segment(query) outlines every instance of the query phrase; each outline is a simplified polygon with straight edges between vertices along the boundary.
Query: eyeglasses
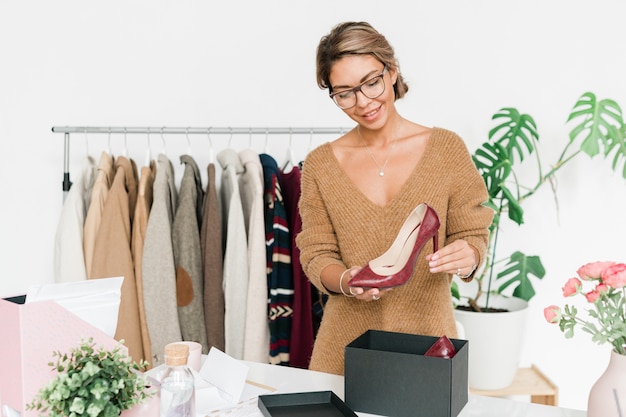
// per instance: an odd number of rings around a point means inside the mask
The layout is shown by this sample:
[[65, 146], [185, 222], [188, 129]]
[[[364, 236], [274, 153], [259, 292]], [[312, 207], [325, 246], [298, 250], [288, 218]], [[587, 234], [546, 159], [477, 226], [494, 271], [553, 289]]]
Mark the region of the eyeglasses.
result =
[[356, 93], [360, 91], [366, 98], [374, 99], [383, 94], [385, 90], [384, 75], [388, 69], [385, 67], [382, 72], [378, 75], [365, 81], [359, 85], [353, 88], [337, 92], [330, 94], [330, 98], [334, 101], [337, 106], [345, 110], [354, 107], [357, 102]]

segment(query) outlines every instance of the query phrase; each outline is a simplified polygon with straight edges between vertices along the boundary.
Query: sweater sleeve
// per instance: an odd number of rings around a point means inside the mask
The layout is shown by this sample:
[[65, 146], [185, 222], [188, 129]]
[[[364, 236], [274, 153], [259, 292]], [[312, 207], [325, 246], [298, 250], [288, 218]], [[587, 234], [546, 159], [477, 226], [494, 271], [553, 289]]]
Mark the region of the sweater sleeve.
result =
[[[453, 145], [449, 147], [448, 162], [454, 161], [456, 171], [451, 186], [447, 217], [447, 244], [459, 239], [463, 239], [478, 250], [479, 257], [476, 270], [483, 262], [487, 248], [489, 235], [489, 226], [493, 218], [493, 210], [483, 204], [488, 201], [488, 193], [483, 180], [475, 166], [463, 141], [457, 135], [453, 135]], [[463, 280], [471, 281], [474, 274]]]
[[315, 177], [316, 172], [323, 172], [322, 159], [318, 157], [319, 152], [314, 150], [307, 157], [303, 165], [301, 180], [301, 195], [299, 203], [299, 209], [302, 222], [302, 230], [296, 238], [297, 245], [300, 250], [300, 260], [303, 270], [309, 279], [320, 291], [331, 294], [321, 282], [321, 271], [329, 265], [336, 264], [346, 268], [340, 254], [338, 242], [327, 208]]

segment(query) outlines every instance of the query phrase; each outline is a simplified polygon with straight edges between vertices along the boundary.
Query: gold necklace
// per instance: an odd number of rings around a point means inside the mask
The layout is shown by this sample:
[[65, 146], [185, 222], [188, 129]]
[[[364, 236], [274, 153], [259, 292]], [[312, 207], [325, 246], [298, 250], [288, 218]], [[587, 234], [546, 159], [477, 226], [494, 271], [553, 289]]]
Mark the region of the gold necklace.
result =
[[371, 158], [375, 163], [379, 169], [379, 176], [383, 178], [385, 174], [384, 170], [389, 160], [396, 143], [396, 140], [393, 141], [388, 153], [387, 157], [382, 166], [378, 162], [362, 137], [360, 131], [360, 125], [357, 125], [357, 131], [359, 138], [363, 144]]

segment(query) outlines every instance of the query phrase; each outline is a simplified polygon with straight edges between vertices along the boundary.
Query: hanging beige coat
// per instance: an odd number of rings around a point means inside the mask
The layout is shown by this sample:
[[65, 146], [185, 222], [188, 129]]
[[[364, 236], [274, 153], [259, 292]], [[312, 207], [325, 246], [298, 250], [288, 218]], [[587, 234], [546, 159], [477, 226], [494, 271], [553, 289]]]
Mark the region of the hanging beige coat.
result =
[[171, 229], [177, 198], [173, 166], [166, 155], [160, 153], [153, 188], [153, 203], [148, 221], [144, 243], [142, 266], [143, 295], [147, 324], [150, 336], [152, 356], [151, 360], [152, 366], [158, 366], [164, 362], [164, 347], [169, 343], [182, 340], [176, 300], [176, 280], [172, 243], [172, 236]]
[[143, 298], [143, 281], [142, 260], [144, 244], [149, 215], [153, 200], [153, 188], [154, 178], [156, 171], [156, 163], [152, 160], [149, 166], [143, 166], [141, 169], [141, 176], [139, 182], [137, 201], [135, 208], [134, 220], [132, 224], [131, 249], [134, 262], [136, 284], [137, 286], [138, 305], [144, 357], [149, 362], [151, 362], [151, 343], [145, 315], [145, 308]]
[[200, 224], [202, 217], [202, 205], [204, 194], [201, 183], [201, 176], [196, 163], [190, 155], [181, 155], [180, 160], [185, 166], [172, 227], [172, 243], [176, 273], [176, 294], [180, 327], [183, 340], [190, 341], [195, 341], [201, 344], [203, 353], [208, 353], [208, 349], [203, 300], [204, 286], [202, 274], [202, 259], [200, 243]]
[[139, 316], [138, 298], [131, 247], [131, 224], [137, 193], [137, 169], [133, 162], [122, 156], [117, 158], [115, 175], [105, 203], [95, 242], [93, 260], [90, 276], [91, 279], [123, 276], [124, 280], [122, 285], [118, 321], [115, 336], [117, 340], [123, 339], [131, 357], [135, 362], [144, 359]]
[[89, 279], [92, 267], [96, 236], [100, 225], [102, 213], [113, 179], [114, 173], [114, 161], [112, 155], [106, 152], [102, 152], [98, 164], [96, 178], [92, 189], [91, 200], [88, 208], [84, 226], [83, 243], [83, 250], [85, 261], [85, 268]]

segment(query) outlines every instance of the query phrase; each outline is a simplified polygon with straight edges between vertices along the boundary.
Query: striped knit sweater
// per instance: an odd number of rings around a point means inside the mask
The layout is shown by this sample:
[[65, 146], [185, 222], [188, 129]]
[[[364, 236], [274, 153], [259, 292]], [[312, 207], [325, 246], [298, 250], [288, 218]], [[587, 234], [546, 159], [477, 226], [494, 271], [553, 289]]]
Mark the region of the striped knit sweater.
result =
[[[321, 283], [320, 273], [326, 267], [334, 263], [344, 267], [363, 265], [385, 252], [394, 240], [405, 219], [418, 204], [425, 202], [435, 209], [440, 219], [439, 240], [440, 247], [458, 239], [464, 239], [477, 249], [482, 260], [487, 245], [488, 229], [494, 212], [481, 204], [488, 200], [485, 185], [474, 165], [463, 141], [455, 133], [439, 128], [434, 128], [423, 155], [398, 194], [384, 207], [374, 204], [353, 185], [334, 155], [330, 143], [323, 144], [309, 154], [304, 163], [302, 175], [302, 193], [299, 205], [303, 224], [302, 231], [297, 238], [303, 269], [312, 283], [322, 291], [329, 293]], [[450, 293], [451, 275], [443, 273], [431, 274], [424, 256], [433, 252], [432, 240], [423, 249], [411, 280], [405, 285], [395, 289], [376, 302], [365, 302], [331, 292], [311, 358], [310, 369], [343, 375], [345, 346], [368, 329], [382, 330], [436, 336], [446, 335], [456, 337], [456, 329]]]
[[272, 157], [266, 154], [260, 154], [264, 175], [264, 202], [268, 293], [269, 305], [269, 319], [270, 343], [269, 360], [271, 364], [290, 365], [290, 343], [293, 313], [294, 289], [293, 276], [291, 270], [291, 240], [283, 194], [279, 180], [280, 171], [276, 162]]

